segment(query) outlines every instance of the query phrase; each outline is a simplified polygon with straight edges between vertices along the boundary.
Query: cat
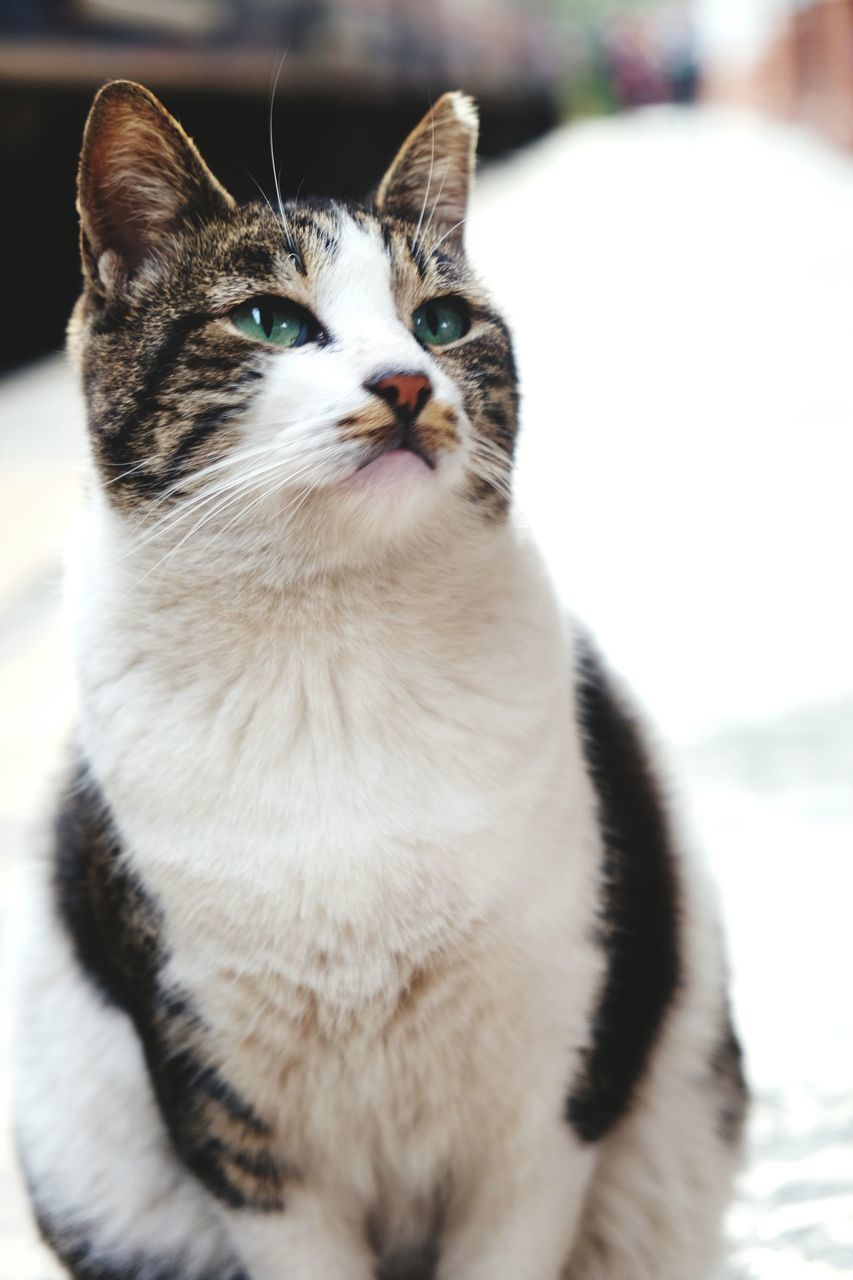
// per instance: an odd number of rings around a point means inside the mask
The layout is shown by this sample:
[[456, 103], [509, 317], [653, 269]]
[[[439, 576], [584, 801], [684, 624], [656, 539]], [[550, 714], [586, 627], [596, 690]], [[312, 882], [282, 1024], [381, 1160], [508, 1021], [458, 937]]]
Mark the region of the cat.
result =
[[721, 1219], [740, 1158], [746, 1090], [728, 1010], [723, 946], [702, 874], [678, 846], [641, 728], [587, 635], [565, 615], [510, 499], [519, 396], [509, 331], [467, 262], [464, 237], [478, 128], [473, 101], [447, 93], [405, 141], [369, 202], [235, 203], [158, 100], [140, 85], [113, 81], [97, 94], [84, 134], [78, 192], [84, 289], [68, 331], [87, 406], [93, 476], [70, 558], [69, 587], [80, 703], [72, 757], [42, 857], [29, 866], [19, 950], [16, 1127], [21, 1161], [42, 1234], [75, 1280], [362, 1280], [433, 1276], [449, 1280], [708, 1280], [718, 1254]]

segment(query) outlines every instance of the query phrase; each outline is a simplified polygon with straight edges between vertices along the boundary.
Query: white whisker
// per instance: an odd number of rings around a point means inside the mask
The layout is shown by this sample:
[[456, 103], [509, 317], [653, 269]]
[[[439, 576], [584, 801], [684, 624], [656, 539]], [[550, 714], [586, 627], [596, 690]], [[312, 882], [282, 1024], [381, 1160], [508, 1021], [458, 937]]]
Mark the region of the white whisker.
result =
[[[308, 480], [304, 482], [296, 498], [284, 508], [281, 514], [286, 516], [293, 509], [294, 505], [301, 506], [311, 492], [313, 481], [323, 472], [325, 459], [315, 459], [315, 465], [311, 468], [306, 468], [309, 472]], [[269, 486], [256, 498], [234, 516], [214, 538], [226, 532], [253, 509], [282, 487], [278, 482], [274, 485]]]
[[[266, 444], [247, 448], [229, 454], [172, 484], [149, 506], [152, 511], [161, 506], [189, 484], [193, 485], [211, 475], [232, 470], [245, 462], [277, 454], [277, 464], [286, 460], [288, 455], [281, 439]], [[195, 490], [188, 495], [186, 501], [176, 507], [170, 507], [151, 527], [145, 528], [139, 536], [131, 545], [130, 549], [157, 534], [158, 526], [169, 525], [174, 517], [183, 514], [240, 481], [242, 472], [235, 477], [227, 477], [221, 484]], [[324, 425], [329, 419], [325, 416], [318, 419], [318, 425]]]
[[[171, 507], [160, 516], [152, 526], [143, 528], [142, 532], [129, 545], [128, 550], [131, 551], [165, 533], [191, 511], [240, 483], [243, 473], [237, 475], [220, 479], [212, 485], [190, 494], [186, 500], [175, 507]], [[275, 452], [275, 447], [269, 446], [258, 452], [268, 455]], [[164, 495], [151, 505], [153, 509], [162, 504], [166, 499]], [[246, 459], [241, 457], [233, 460], [233, 465]], [[174, 488], [170, 494], [174, 495]]]
[[289, 224], [285, 213], [281, 190], [279, 173], [275, 156], [273, 123], [275, 98], [280, 77], [288, 51], [286, 46], [279, 62], [271, 90], [268, 117], [268, 137], [276, 198], [284, 234], [285, 244], [291, 250], [292, 256], [295, 245]]
[[448, 230], [438, 241], [435, 246], [437, 250], [451, 234], [452, 235], [455, 230], [464, 225], [467, 220], [467, 215], [459, 220], [452, 226]]
[[438, 195], [433, 203], [429, 217], [423, 231], [423, 238], [428, 232], [441, 199], [448, 174], [449, 168], [445, 166], [445, 171], [439, 188]]
[[258, 190], [274, 219], [276, 216], [275, 211], [267, 194], [256, 178], [249, 171], [248, 175]]
[[122, 480], [157, 461], [157, 455], [151, 455], [140, 460], [133, 466], [125, 470], [118, 475], [108, 480], [103, 482], [104, 487], [108, 487], [118, 483]]
[[[213, 508], [204, 512], [200, 519], [138, 580], [137, 586], [159, 569], [210, 521], [247, 494], [262, 476], [276, 470], [283, 471], [286, 460], [281, 458], [276, 463], [237, 479], [224, 498]], [[305, 462], [303, 466], [287, 474], [283, 479], [279, 476], [274, 484], [266, 489], [221, 530], [214, 537], [218, 537], [234, 524], [239, 517], [271, 494], [292, 484], [295, 480], [309, 472], [311, 481], [320, 474], [325, 464], [339, 452], [336, 444], [326, 448]], [[180, 521], [176, 520], [168, 528], [173, 529]], [[305, 491], [305, 497], [311, 488], [310, 481]], [[214, 496], [223, 497], [221, 491]]]
[[[424, 215], [431, 187], [435, 156], [435, 122], [434, 115], [431, 115], [431, 150], [430, 165], [428, 175], [428, 179], [413, 242], [413, 244], [417, 249], [419, 246], [419, 238]], [[430, 101], [430, 106], [432, 109], [432, 104]]]
[[490, 485], [508, 501], [512, 499], [511, 482], [511, 459], [505, 450], [490, 440], [474, 435], [472, 442], [472, 447], [469, 457], [470, 466], [473, 473]]

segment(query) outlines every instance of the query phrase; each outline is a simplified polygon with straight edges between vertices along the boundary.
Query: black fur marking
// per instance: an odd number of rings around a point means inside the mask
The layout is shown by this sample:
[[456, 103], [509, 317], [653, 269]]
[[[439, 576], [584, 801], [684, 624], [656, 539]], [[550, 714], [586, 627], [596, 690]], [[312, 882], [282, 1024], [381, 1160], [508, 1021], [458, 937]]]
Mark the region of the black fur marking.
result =
[[648, 757], [635, 722], [612, 693], [598, 658], [590, 648], [581, 648], [578, 664], [579, 720], [587, 766], [597, 794], [604, 849], [600, 930], [607, 960], [606, 974], [594, 1021], [593, 1040], [566, 1103], [566, 1118], [581, 1139], [593, 1143], [603, 1137], [627, 1112], [679, 983], [678, 893], [671, 834]]
[[73, 1280], [249, 1280], [247, 1274], [232, 1262], [226, 1262], [212, 1270], [190, 1275], [182, 1264], [137, 1253], [124, 1259], [108, 1258], [99, 1250], [85, 1227], [65, 1220], [61, 1222], [51, 1217], [40, 1203], [36, 1190], [30, 1185], [29, 1190], [40, 1235], [68, 1271]]
[[266, 246], [251, 240], [243, 241], [233, 252], [228, 265], [233, 273], [262, 278], [274, 276], [277, 265], [277, 260], [272, 251]]
[[413, 236], [408, 238], [407, 243], [409, 254], [414, 264], [419, 277], [422, 281], [426, 277], [429, 266], [429, 261], [424, 251], [422, 243]]
[[121, 844], [87, 771], [82, 766], [77, 769], [59, 807], [54, 824], [54, 883], [59, 914], [72, 942], [77, 961], [105, 1000], [130, 1011], [142, 985], [149, 986], [154, 981], [162, 959], [160, 948], [160, 919], [155, 907], [121, 860]]
[[380, 221], [379, 226], [385, 252], [389, 260], [393, 261], [396, 251], [395, 246], [394, 235], [391, 227], [386, 221]]
[[[235, 368], [235, 361], [233, 353], [221, 355], [203, 349], [198, 351], [188, 352], [182, 357], [182, 365], [183, 369], [208, 375], [214, 373], [233, 375]], [[198, 389], [203, 390], [210, 384], [204, 379], [200, 383]]]
[[716, 1117], [717, 1134], [728, 1145], [737, 1145], [742, 1135], [748, 1104], [748, 1090], [743, 1068], [742, 1050], [727, 1010], [723, 1032], [712, 1056], [711, 1063], [712, 1082], [720, 1096]]
[[440, 275], [447, 271], [455, 274], [458, 270], [458, 261], [453, 256], [441, 249], [434, 249], [430, 255], [430, 262], [433, 267]]
[[244, 1099], [237, 1095], [206, 1057], [206, 1030], [185, 993], [164, 986], [162, 975], [168, 956], [162, 938], [162, 913], [126, 863], [118, 835], [102, 797], [84, 765], [79, 767], [59, 810], [55, 825], [55, 887], [58, 913], [69, 934], [78, 962], [104, 999], [128, 1012], [140, 1037], [157, 1102], [174, 1147], [181, 1159], [215, 1196], [233, 1208], [271, 1211], [284, 1209], [284, 1185], [299, 1173], [271, 1155], [273, 1132]]
[[209, 315], [185, 315], [174, 321], [163, 339], [147, 357], [142, 385], [134, 392], [133, 409], [117, 428], [102, 431], [99, 423], [92, 423], [105, 457], [111, 462], [126, 459], [130, 452], [129, 443], [139, 434], [144, 435], [155, 415], [161, 390], [172, 372], [178, 356], [188, 337], [209, 322]]
[[319, 224], [315, 224], [312, 228], [312, 235], [320, 245], [324, 256], [332, 257], [336, 255], [339, 249], [339, 244], [338, 240], [330, 231]]
[[495, 311], [485, 306], [481, 305], [477, 312], [477, 318], [481, 320], [490, 327], [498, 331], [507, 343], [511, 342], [509, 329], [504, 319]]
[[340, 208], [336, 202], [319, 198], [300, 201], [300, 206], [285, 210], [289, 225], [299, 231], [302, 237], [302, 245], [299, 250], [300, 258], [305, 259], [305, 246], [311, 247], [311, 240], [315, 241], [324, 256], [331, 258], [339, 252]]
[[506, 452], [508, 461], [512, 460], [515, 442], [515, 432], [508, 418], [507, 412], [501, 407], [487, 402], [483, 412], [492, 429], [489, 435], [494, 443]]
[[[173, 451], [168, 462], [166, 474], [170, 482], [182, 477], [187, 471], [187, 464], [191, 459], [195, 449], [216, 433], [236, 416], [246, 411], [252, 396], [243, 396], [227, 403], [221, 403], [206, 409], [196, 417], [191, 428], [187, 431]], [[248, 366], [239, 371], [232, 380], [229, 390], [235, 397], [242, 386], [249, 385], [263, 377], [263, 371], [252, 366]]]

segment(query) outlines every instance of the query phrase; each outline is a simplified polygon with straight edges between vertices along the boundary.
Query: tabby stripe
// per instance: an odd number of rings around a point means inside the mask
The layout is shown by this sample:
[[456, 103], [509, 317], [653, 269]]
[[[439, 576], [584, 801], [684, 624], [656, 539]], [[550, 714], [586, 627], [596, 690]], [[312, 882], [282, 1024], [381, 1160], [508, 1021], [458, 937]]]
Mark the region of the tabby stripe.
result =
[[[200, 414], [169, 456], [166, 466], [166, 475], [171, 482], [185, 473], [187, 464], [196, 448], [217, 432], [237, 415], [243, 413], [249, 406], [252, 397], [248, 395], [226, 403], [211, 406]], [[246, 385], [263, 378], [263, 371], [251, 366], [241, 370], [229, 387], [235, 394]]]
[[105, 457], [110, 461], [128, 456], [130, 443], [136, 435], [149, 430], [157, 405], [157, 399], [165, 383], [172, 374], [176, 360], [189, 335], [201, 328], [209, 322], [209, 315], [195, 315], [181, 316], [174, 321], [164, 339], [147, 354], [145, 361], [147, 372], [142, 384], [133, 394], [133, 408], [115, 430], [102, 430], [100, 424], [95, 424], [99, 439], [99, 445]]
[[491, 327], [495, 328], [502, 336], [508, 344], [510, 341], [510, 335], [508, 326], [502, 317], [496, 312], [485, 306], [480, 306], [477, 311], [478, 318]]
[[383, 222], [378, 225], [386, 254], [393, 263], [397, 251], [395, 241], [397, 237], [395, 232], [388, 223]]
[[339, 250], [339, 242], [335, 235], [318, 224], [315, 224], [312, 228], [313, 236], [319, 243], [322, 250], [323, 254], [333, 258]]
[[407, 238], [407, 245], [410, 256], [415, 266], [420, 279], [424, 280], [427, 274], [429, 262], [424, 253], [423, 247], [419, 242], [415, 240], [414, 235]]
[[439, 275], [450, 273], [454, 275], [458, 274], [458, 262], [442, 249], [434, 249], [430, 255], [430, 263], [434, 265]]

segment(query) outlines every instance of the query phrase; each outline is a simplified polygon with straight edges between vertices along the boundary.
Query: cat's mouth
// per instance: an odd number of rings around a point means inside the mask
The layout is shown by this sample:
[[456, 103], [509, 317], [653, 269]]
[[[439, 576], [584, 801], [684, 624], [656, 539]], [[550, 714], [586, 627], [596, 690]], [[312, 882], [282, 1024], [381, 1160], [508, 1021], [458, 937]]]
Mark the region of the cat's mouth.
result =
[[392, 433], [384, 440], [371, 448], [359, 464], [357, 470], [360, 471], [371, 465], [384, 456], [395, 454], [399, 455], [408, 453], [421, 460], [430, 470], [434, 470], [437, 464], [435, 456], [419, 438], [416, 428], [407, 425]]
[[410, 462], [417, 462], [419, 467], [411, 469], [414, 475], [422, 467], [435, 471], [443, 454], [459, 444], [457, 412], [450, 406], [430, 401], [425, 410], [416, 414], [398, 413], [392, 420], [387, 417], [387, 407], [377, 398], [357, 414], [340, 420], [339, 429], [342, 439], [358, 444], [356, 474], [377, 463], [383, 456], [408, 457]]

